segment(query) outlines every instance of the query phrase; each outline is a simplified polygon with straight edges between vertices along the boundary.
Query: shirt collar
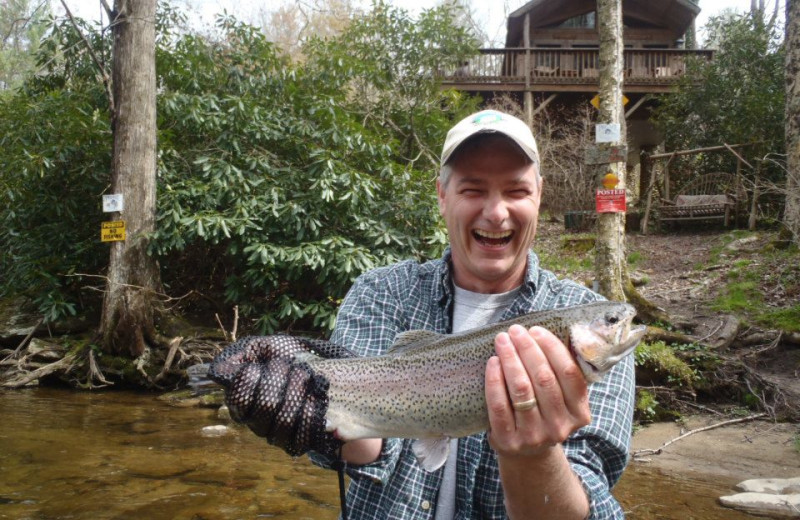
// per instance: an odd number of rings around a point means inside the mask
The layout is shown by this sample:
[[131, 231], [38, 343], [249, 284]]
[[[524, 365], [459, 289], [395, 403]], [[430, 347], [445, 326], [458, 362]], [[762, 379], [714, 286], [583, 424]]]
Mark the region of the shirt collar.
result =
[[[438, 274], [440, 282], [436, 285], [439, 293], [436, 299], [443, 307], [447, 307], [452, 300], [454, 291], [452, 276], [452, 257], [451, 250], [448, 246], [444, 252], [438, 270]], [[520, 291], [520, 295], [529, 296], [535, 294], [539, 275], [540, 266], [538, 257], [531, 248], [528, 252], [526, 274]]]

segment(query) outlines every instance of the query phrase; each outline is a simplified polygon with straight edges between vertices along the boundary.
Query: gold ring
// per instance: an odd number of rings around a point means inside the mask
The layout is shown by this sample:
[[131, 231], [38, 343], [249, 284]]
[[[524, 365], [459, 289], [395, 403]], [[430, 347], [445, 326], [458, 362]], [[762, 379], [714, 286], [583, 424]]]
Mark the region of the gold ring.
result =
[[517, 411], [525, 411], [530, 410], [536, 407], [537, 401], [535, 397], [529, 400], [517, 403], [512, 403], [513, 408]]

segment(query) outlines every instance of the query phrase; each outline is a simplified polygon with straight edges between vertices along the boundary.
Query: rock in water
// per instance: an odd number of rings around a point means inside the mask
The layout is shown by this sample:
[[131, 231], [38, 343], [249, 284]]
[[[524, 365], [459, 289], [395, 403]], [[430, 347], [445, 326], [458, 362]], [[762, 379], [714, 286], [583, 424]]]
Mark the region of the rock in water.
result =
[[222, 436], [227, 434], [229, 430], [228, 426], [222, 425], [213, 425], [211, 426], [207, 426], [202, 428], [201, 433], [203, 436], [210, 437]]
[[739, 510], [751, 514], [761, 515], [773, 518], [800, 518], [800, 493], [788, 494], [777, 494], [750, 492], [745, 492], [733, 495], [720, 497], [719, 501], [723, 506]]

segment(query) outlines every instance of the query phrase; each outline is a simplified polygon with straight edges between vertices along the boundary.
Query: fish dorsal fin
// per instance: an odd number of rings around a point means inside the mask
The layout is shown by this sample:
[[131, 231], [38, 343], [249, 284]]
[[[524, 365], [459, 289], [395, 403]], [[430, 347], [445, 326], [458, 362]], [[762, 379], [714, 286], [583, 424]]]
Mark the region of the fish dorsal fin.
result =
[[411, 350], [421, 346], [424, 346], [436, 340], [440, 339], [443, 335], [435, 332], [423, 330], [411, 330], [409, 331], [402, 332], [397, 335], [393, 344], [388, 350], [389, 353], [401, 352]]
[[415, 440], [412, 445], [412, 450], [416, 457], [418, 462], [422, 468], [429, 472], [435, 471], [445, 464], [449, 453], [450, 445], [450, 437], [433, 437]]

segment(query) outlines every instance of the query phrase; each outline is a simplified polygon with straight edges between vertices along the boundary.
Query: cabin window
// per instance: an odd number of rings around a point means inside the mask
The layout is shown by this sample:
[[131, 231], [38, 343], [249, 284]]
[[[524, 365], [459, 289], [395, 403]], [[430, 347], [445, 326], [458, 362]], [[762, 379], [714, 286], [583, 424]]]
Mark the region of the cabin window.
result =
[[564, 28], [581, 28], [594, 29], [596, 25], [596, 15], [595, 10], [591, 12], [573, 17], [563, 22], [559, 27]]

